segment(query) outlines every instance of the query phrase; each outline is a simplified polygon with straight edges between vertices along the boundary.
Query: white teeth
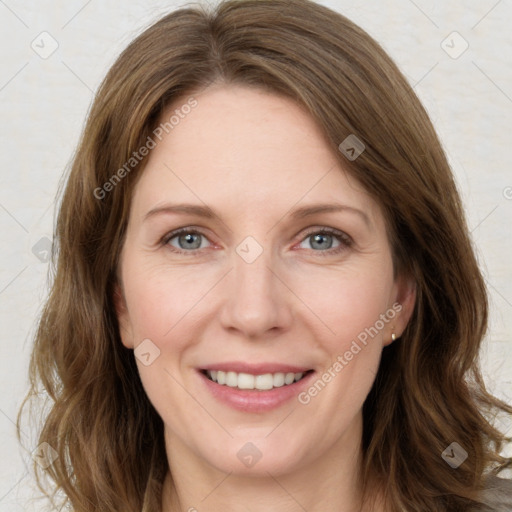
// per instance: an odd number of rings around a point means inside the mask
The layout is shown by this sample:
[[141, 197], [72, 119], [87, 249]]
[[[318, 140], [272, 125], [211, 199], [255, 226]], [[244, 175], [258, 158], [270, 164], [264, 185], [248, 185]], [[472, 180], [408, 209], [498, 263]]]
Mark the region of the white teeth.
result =
[[234, 386], [231, 387], [238, 387], [241, 389], [254, 389], [255, 385], [255, 379], [254, 375], [246, 374], [241, 374], [238, 374], [238, 379]]
[[273, 387], [282, 387], [285, 383], [285, 374], [283, 373], [277, 373], [273, 375]]
[[236, 387], [238, 382], [238, 377], [236, 373], [231, 371], [226, 373], [226, 380], [225, 384], [230, 387]]
[[269, 390], [291, 384], [301, 379], [305, 373], [284, 373], [280, 372], [272, 374], [270, 373], [258, 375], [254, 375], [245, 373], [238, 373], [231, 371], [226, 372], [222, 371], [208, 370], [206, 372], [209, 378], [221, 385], [225, 385], [229, 387], [236, 387], [240, 389], [257, 390]]
[[262, 375], [257, 375], [255, 378], [255, 387], [256, 389], [265, 390], [269, 390], [273, 388], [273, 375], [271, 374], [266, 374]]
[[295, 374], [293, 373], [287, 373], [285, 377], [285, 384], [288, 385], [289, 385], [294, 382], [295, 378]]

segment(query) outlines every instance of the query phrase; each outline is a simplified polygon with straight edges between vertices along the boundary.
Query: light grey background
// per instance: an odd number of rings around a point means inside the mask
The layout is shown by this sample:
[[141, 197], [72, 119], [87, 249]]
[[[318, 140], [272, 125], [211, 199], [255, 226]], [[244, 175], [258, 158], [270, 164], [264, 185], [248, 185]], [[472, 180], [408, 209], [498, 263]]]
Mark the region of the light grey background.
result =
[[[42, 1], [0, 0], [0, 35], [2, 64], [0, 68], [0, 135], [2, 164], [0, 174], [0, 229], [2, 235], [0, 277], [0, 362], [1, 374], [0, 413], [0, 442], [2, 449], [0, 472], [0, 511], [43, 510], [43, 503], [27, 501], [34, 491], [27, 469], [29, 460], [17, 445], [13, 424], [21, 400], [27, 388], [27, 365], [37, 316], [47, 291], [45, 249], [52, 236], [54, 201], [59, 181], [70, 161], [94, 93], [104, 75], [122, 49], [153, 20], [185, 2], [92, 0]], [[429, 112], [451, 161], [467, 211], [468, 221], [490, 292], [492, 312], [490, 331], [481, 357], [487, 383], [500, 397], [512, 397], [512, 268], [511, 264], [512, 176], [511, 168], [512, 98], [512, 1], [502, 0], [458, 1], [389, 0], [385, 1], [323, 0], [323, 4], [333, 7], [363, 27], [384, 46], [405, 73]], [[47, 57], [52, 44], [59, 44], [55, 52]]]

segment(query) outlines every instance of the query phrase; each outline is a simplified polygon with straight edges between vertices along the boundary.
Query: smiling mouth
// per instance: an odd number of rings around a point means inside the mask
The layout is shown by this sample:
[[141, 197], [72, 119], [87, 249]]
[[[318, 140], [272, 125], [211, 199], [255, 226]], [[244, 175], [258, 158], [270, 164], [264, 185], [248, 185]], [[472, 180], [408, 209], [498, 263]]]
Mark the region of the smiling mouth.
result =
[[289, 386], [301, 380], [306, 376], [310, 374], [314, 370], [309, 370], [305, 372], [294, 373], [290, 372], [285, 373], [281, 372], [271, 373], [256, 375], [245, 373], [240, 373], [232, 371], [208, 370], [202, 370], [202, 373], [210, 380], [220, 385], [243, 390], [250, 390], [267, 391], [277, 388]]

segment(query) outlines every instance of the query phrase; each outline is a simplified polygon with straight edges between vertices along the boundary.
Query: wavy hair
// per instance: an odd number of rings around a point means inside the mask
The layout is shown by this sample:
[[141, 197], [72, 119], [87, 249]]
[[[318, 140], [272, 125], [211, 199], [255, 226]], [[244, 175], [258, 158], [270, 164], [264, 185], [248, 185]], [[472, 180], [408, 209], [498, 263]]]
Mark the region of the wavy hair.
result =
[[[162, 484], [167, 469], [162, 420], [151, 405], [142, 386], [132, 352], [122, 345], [112, 296], [133, 190], [147, 160], [143, 159], [99, 198], [97, 191], [146, 143], [167, 105], [216, 83], [240, 84], [284, 95], [302, 105], [322, 128], [336, 158], [380, 204], [385, 215], [396, 274], [410, 275], [416, 283], [417, 298], [413, 315], [402, 337], [384, 349], [378, 374], [363, 407], [363, 461], [360, 478], [364, 485], [375, 479], [383, 487], [388, 510], [457, 511], [479, 502], [486, 475], [510, 466], [511, 460], [499, 455], [508, 439], [492, 425], [496, 413], [512, 414], [512, 408], [487, 392], [478, 367], [478, 352], [487, 327], [488, 308], [486, 290], [469, 236], [462, 205], [447, 159], [428, 116], [408, 82], [380, 45], [347, 18], [309, 0], [226, 0], [212, 9], [201, 6], [181, 8], [163, 17], [138, 36], [117, 59], [101, 85], [92, 106], [61, 199], [55, 228], [51, 291], [40, 318], [29, 369], [31, 387], [18, 416], [18, 429], [26, 406], [41, 404], [41, 393], [47, 394], [47, 408], [38, 431], [39, 443], [47, 442], [59, 456], [44, 472], [52, 481], [43, 485], [38, 464], [34, 464], [38, 485], [52, 499], [61, 491], [74, 512], [160, 512]], [[441, 452], [455, 440], [470, 454], [456, 472], [441, 458]], [[337, 147], [352, 133], [365, 144], [365, 151], [354, 161], [347, 160]]]

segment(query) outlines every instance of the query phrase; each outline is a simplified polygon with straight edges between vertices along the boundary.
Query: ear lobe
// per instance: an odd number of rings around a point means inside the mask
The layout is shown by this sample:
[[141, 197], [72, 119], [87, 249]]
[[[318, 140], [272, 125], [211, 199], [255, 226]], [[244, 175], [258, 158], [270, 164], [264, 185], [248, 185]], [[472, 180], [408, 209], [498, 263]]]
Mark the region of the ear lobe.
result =
[[118, 282], [115, 282], [113, 290], [113, 302], [119, 327], [121, 340], [124, 346], [127, 348], [134, 349], [132, 332], [130, 327], [129, 314], [123, 292]]

